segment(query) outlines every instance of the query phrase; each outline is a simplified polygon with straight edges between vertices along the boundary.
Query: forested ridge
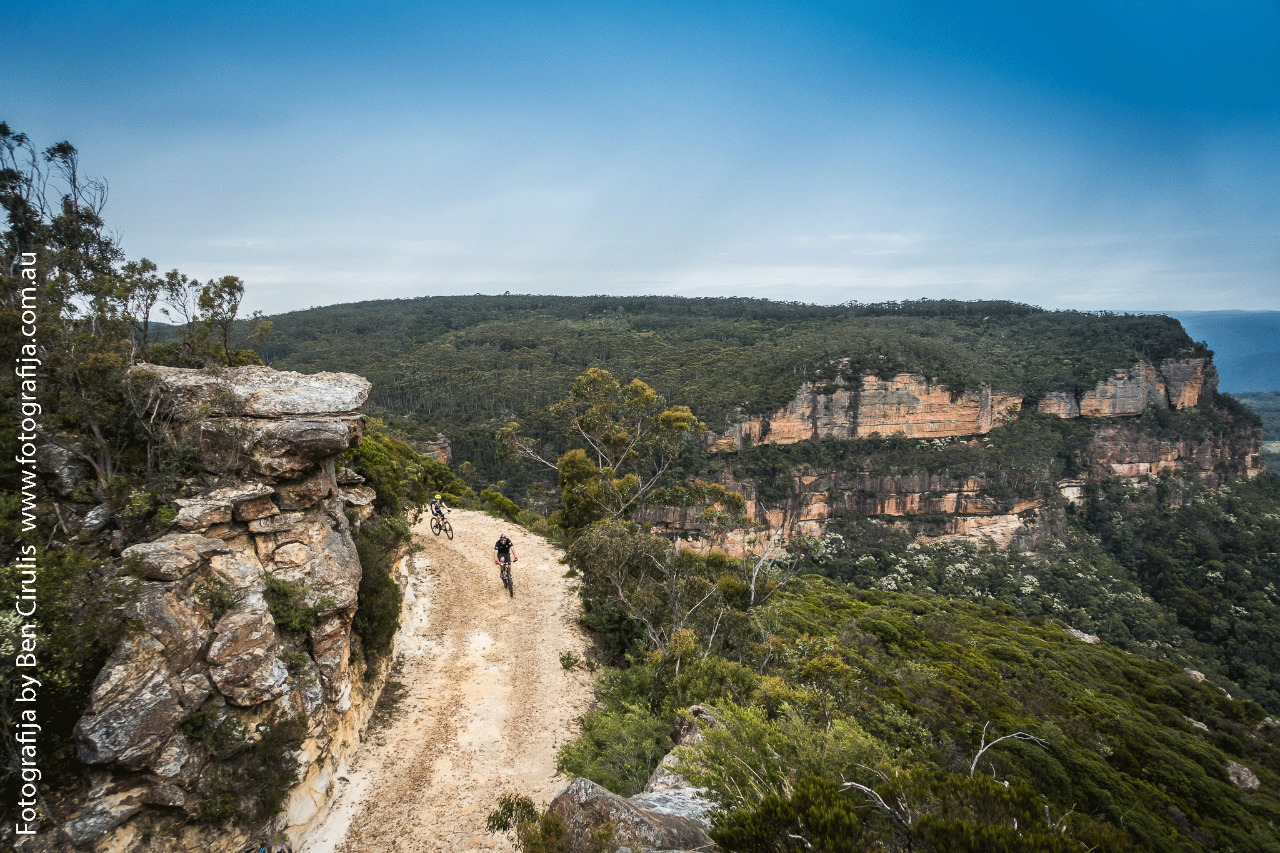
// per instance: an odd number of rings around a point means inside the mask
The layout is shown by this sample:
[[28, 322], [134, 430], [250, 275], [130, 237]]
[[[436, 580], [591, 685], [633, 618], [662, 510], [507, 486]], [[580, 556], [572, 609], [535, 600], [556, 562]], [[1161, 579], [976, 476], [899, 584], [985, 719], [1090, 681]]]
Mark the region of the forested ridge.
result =
[[345, 370], [362, 374], [375, 383], [369, 405], [416, 440], [432, 440], [441, 432], [453, 443], [455, 461], [469, 461], [487, 482], [505, 481], [518, 494], [529, 488], [530, 469], [499, 459], [490, 436], [500, 423], [514, 419], [527, 424], [530, 432], [554, 443], [557, 429], [540, 421], [548, 406], [565, 396], [575, 377], [594, 366], [624, 377], [639, 377], [673, 402], [690, 406], [711, 429], [721, 429], [737, 416], [770, 413], [789, 402], [803, 382], [824, 383], [834, 378], [833, 362], [850, 359], [840, 370], [849, 375], [868, 369], [887, 377], [904, 370], [918, 370], [958, 392], [985, 384], [1035, 400], [1049, 391], [1083, 392], [1121, 367], [1207, 353], [1170, 317], [1047, 311], [1018, 303], [929, 300], [897, 303], [820, 306], [742, 298], [481, 296], [367, 301], [275, 315], [270, 339], [259, 351], [265, 362], [277, 368], [302, 371]]

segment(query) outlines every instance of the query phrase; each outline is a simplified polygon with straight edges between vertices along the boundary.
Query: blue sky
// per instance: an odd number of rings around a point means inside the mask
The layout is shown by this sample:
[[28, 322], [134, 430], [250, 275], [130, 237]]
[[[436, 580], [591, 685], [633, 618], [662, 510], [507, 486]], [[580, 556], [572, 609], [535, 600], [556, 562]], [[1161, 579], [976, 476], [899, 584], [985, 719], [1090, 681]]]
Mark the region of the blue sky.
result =
[[1269, 2], [896, 2], [857, 3], [666, 2], [333, 4], [2, 3], [7, 49], [0, 58], [0, 117], [44, 146], [67, 138], [80, 148], [83, 168], [110, 181], [109, 217], [128, 253], [199, 277], [239, 274], [249, 288], [244, 308], [275, 312], [370, 298], [501, 292], [741, 295], [824, 303], [922, 298], [1006, 298], [1056, 308], [1156, 311], [1280, 308], [1280, 4]]

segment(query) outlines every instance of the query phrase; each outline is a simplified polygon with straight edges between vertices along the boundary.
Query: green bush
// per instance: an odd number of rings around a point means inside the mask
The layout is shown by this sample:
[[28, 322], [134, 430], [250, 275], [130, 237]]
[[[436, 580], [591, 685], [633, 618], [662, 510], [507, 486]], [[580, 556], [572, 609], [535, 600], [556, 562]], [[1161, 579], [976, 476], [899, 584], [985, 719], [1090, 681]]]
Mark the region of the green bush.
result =
[[265, 576], [267, 606], [279, 630], [295, 632], [308, 631], [314, 626], [320, 614], [333, 608], [334, 602], [330, 597], [323, 597], [310, 606], [305, 604], [307, 593], [302, 587], [289, 581], [268, 575]]
[[[509, 835], [518, 853], [568, 853], [567, 830], [563, 822], [552, 816], [546, 808], [539, 811], [529, 797], [515, 794], [504, 794], [499, 797], [498, 807], [488, 815], [486, 822], [487, 831], [494, 834], [501, 833]], [[605, 845], [589, 844], [585, 853], [612, 853], [613, 848]]]
[[861, 803], [843, 793], [833, 780], [805, 776], [797, 781], [789, 798], [772, 793], [766, 796], [753, 808], [724, 813], [715, 820], [710, 836], [727, 853], [844, 853], [865, 844], [862, 820], [858, 813], [866, 810]]
[[396, 559], [411, 538], [407, 523], [398, 518], [387, 518], [374, 525], [363, 525], [356, 537], [356, 546], [362, 569], [356, 612], [353, 622], [353, 632], [359, 637], [363, 652], [376, 661], [390, 653], [400, 618], [403, 594], [391, 573]]
[[392, 435], [389, 427], [381, 419], [373, 418], [368, 421], [360, 446], [346, 451], [345, 462], [357, 473], [366, 478], [366, 484], [376, 492], [375, 506], [382, 515], [401, 516], [425, 506], [436, 493], [462, 494], [468, 487], [444, 465], [432, 458], [419, 454], [404, 441]]
[[510, 521], [515, 522], [521, 512], [520, 508], [513, 502], [495, 490], [487, 489], [481, 491], [481, 496], [490, 511], [505, 518]]
[[562, 746], [557, 756], [557, 771], [567, 775], [585, 777], [624, 797], [639, 793], [662, 758], [671, 747], [670, 731], [671, 723], [641, 707], [625, 706], [622, 710], [594, 709], [581, 718], [581, 734], [577, 739]]

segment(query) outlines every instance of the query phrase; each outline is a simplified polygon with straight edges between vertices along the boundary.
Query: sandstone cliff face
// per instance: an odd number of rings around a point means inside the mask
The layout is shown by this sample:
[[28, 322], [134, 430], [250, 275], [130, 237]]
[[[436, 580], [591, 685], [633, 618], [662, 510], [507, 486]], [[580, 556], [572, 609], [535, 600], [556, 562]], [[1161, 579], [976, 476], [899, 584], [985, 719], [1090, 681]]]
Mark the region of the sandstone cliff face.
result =
[[[92, 768], [81, 809], [60, 828], [62, 848], [144, 850], [138, 817], [156, 804], [193, 816], [217, 791], [217, 763], [229, 751], [247, 749], [276, 726], [293, 725], [306, 733], [297, 759], [303, 782], [289, 799], [286, 830], [298, 838], [317, 815], [327, 796], [326, 775], [356, 743], [367, 688], [351, 672], [351, 628], [361, 573], [346, 510], [365, 518], [373, 495], [352, 472], [335, 470], [335, 456], [360, 442], [363, 416], [355, 412], [368, 395], [368, 381], [345, 373], [302, 376], [253, 366], [212, 374], [144, 365], [137, 368], [171, 418], [174, 440], [192, 443], [207, 474], [202, 484], [193, 481], [189, 496], [176, 501], [173, 530], [154, 541], [129, 545], [122, 554], [146, 579], [131, 612], [138, 629], [121, 643], [96, 679], [87, 709], [75, 728], [79, 758]], [[301, 606], [320, 610], [310, 629], [288, 630], [277, 622], [268, 605], [268, 580], [287, 581], [303, 592]], [[179, 821], [175, 836], [187, 838], [180, 846], [146, 848], [238, 851], [249, 842], [248, 827], [212, 835]]]
[[[869, 373], [848, 380], [839, 375], [828, 387], [805, 382], [789, 405], [769, 415], [746, 418], [728, 426], [723, 432], [708, 432], [708, 448], [732, 452], [746, 445], [773, 442], [787, 444], [814, 438], [857, 438], [901, 434], [909, 438], [936, 438], [985, 434], [1019, 413], [1024, 405], [1022, 396], [985, 387], [957, 394], [917, 372], [905, 372], [886, 380]], [[1142, 362], [1119, 370], [1079, 398], [1069, 392], [1050, 392], [1036, 405], [1039, 411], [1063, 418], [1135, 416], [1152, 407], [1183, 409], [1197, 405], [1203, 394], [1217, 389], [1217, 373], [1206, 358], [1166, 359], [1158, 367]]]
[[786, 407], [770, 415], [751, 418], [732, 424], [724, 433], [708, 433], [709, 447], [718, 450], [736, 450], [747, 444], [775, 442], [785, 444], [816, 438], [855, 438], [902, 433], [908, 437], [927, 438], [987, 433], [1006, 418], [1014, 417], [1021, 408], [1022, 398], [986, 387], [954, 395], [945, 385], [934, 383], [918, 373], [902, 373], [886, 380], [870, 374], [859, 377], [852, 386], [841, 376], [834, 381], [835, 391], [820, 390], [811, 383], [805, 383]]
[[1197, 405], [1203, 394], [1217, 390], [1217, 374], [1211, 363], [1205, 358], [1165, 359], [1158, 368], [1143, 361], [1126, 368], [1117, 369], [1112, 377], [1099, 383], [1079, 398], [1067, 392], [1054, 392], [1045, 396], [1038, 406], [1040, 411], [1063, 418], [1084, 417], [1117, 417], [1139, 415], [1149, 407], [1184, 409]]
[[1207, 484], [1217, 486], [1231, 476], [1255, 477], [1266, 471], [1261, 455], [1261, 433], [1252, 430], [1229, 441], [1204, 436], [1196, 437], [1163, 438], [1140, 432], [1122, 425], [1112, 425], [1098, 428], [1090, 445], [1089, 453], [1094, 466], [1095, 478], [1112, 476], [1127, 479], [1134, 479], [1186, 470], [1196, 471]]
[[[989, 496], [987, 475], [958, 479], [922, 471], [875, 476], [863, 471], [833, 468], [793, 471], [786, 501], [759, 501], [753, 483], [725, 480], [723, 485], [743, 494], [757, 529], [734, 531], [713, 545], [735, 557], [759, 552], [774, 534], [822, 536], [829, 520], [852, 513], [877, 517], [896, 526], [911, 527], [911, 522], [928, 516], [928, 525], [914, 525], [917, 535], [999, 547], [1033, 547], [1055, 531], [1055, 514], [1039, 500], [999, 501]], [[1228, 429], [1228, 434], [1163, 436], [1122, 423], [1097, 424], [1091, 441], [1077, 460], [1086, 475], [1052, 484], [1066, 502], [1080, 503], [1087, 482], [1117, 477], [1130, 480], [1185, 471], [1195, 472], [1205, 483], [1215, 486], [1232, 477], [1262, 474], [1261, 433], [1253, 429]], [[1120, 371], [1080, 398], [1064, 393], [1046, 395], [1038, 404], [1039, 411], [1064, 418], [1138, 415], [1148, 408], [1185, 409], [1196, 405], [1216, 387], [1216, 373], [1206, 358], [1163, 361], [1159, 369], [1144, 363]], [[774, 433], [769, 418], [741, 422], [714, 446], [725, 451], [740, 447], [743, 439], [787, 443], [820, 436], [853, 437], [873, 423], [886, 435], [889, 408], [881, 395], [872, 420], [863, 421], [852, 391], [838, 390], [829, 409], [822, 395], [803, 390], [779, 419], [786, 429]], [[943, 428], [937, 413], [945, 408], [934, 388], [916, 377], [898, 384], [895, 393], [915, 401], [892, 410], [893, 417], [906, 417], [911, 410], [929, 419], [896, 431], [926, 437]], [[707, 551], [712, 545], [692, 520], [702, 508], [683, 510], [650, 509], [644, 520], [656, 530], [683, 540], [686, 547]], [[999, 407], [987, 402], [1001, 397], [985, 390], [967, 401], [961, 400], [949, 411], [969, 413], [946, 422], [952, 428], [981, 433], [991, 429], [986, 414]], [[884, 383], [865, 376], [863, 387], [883, 390]], [[832, 415], [835, 410], [851, 417], [845, 421]]]

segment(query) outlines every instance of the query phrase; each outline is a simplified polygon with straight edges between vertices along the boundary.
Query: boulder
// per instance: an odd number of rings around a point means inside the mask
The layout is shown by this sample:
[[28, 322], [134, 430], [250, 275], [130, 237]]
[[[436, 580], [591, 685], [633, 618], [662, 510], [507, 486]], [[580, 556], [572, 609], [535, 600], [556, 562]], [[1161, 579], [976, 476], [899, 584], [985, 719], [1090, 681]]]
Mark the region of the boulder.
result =
[[1261, 784], [1256, 774], [1248, 768], [1232, 760], [1227, 766], [1227, 773], [1230, 780], [1236, 787], [1248, 794], [1258, 790]]
[[126, 783], [102, 792], [81, 810], [72, 816], [61, 828], [65, 836], [73, 845], [85, 845], [97, 840], [123, 823], [142, 809], [149, 786]]
[[205, 656], [212, 666], [210, 677], [218, 691], [233, 704], [243, 706], [259, 704], [283, 693], [288, 671], [278, 656], [279, 647], [274, 619], [265, 608], [251, 606], [258, 602], [244, 602], [223, 616], [215, 627], [215, 638]]
[[109, 507], [104, 504], [96, 507], [89, 511], [80, 526], [79, 533], [83, 536], [91, 535], [105, 528], [112, 518], [112, 513]]
[[205, 530], [215, 524], [232, 521], [232, 504], [228, 501], [204, 498], [193, 498], [191, 499], [177, 499], [173, 502], [180, 507], [179, 512], [174, 521], [176, 527], [189, 531]]
[[696, 824], [706, 833], [712, 829], [711, 813], [715, 804], [699, 794], [697, 789], [686, 787], [667, 790], [641, 793], [628, 798], [628, 802], [651, 815], [661, 814], [684, 818]]
[[174, 581], [185, 577], [199, 567], [203, 561], [216, 554], [230, 553], [230, 549], [222, 541], [197, 534], [170, 534], [152, 542], [136, 544], [125, 549], [122, 554], [127, 559], [134, 558], [139, 560], [143, 572], [149, 579], [161, 581]]
[[301, 415], [352, 412], [364, 404], [372, 384], [361, 376], [343, 373], [321, 373], [306, 375], [259, 366], [246, 366], [214, 372], [143, 364], [131, 368], [131, 374], [152, 377], [158, 382], [170, 415], [180, 420], [192, 420], [210, 416], [241, 416], [271, 418]]
[[280, 420], [254, 418], [230, 418], [206, 419], [190, 424], [184, 431], [185, 437], [199, 449], [203, 468], [215, 472], [234, 472], [249, 471], [260, 476], [275, 478], [295, 477], [313, 469], [321, 461], [360, 444], [364, 415], [302, 416]]
[[1084, 643], [1094, 645], [1100, 644], [1101, 640], [1098, 636], [1087, 633], [1074, 628], [1069, 627], [1065, 629], [1065, 633], [1069, 636]]
[[53, 434], [38, 446], [36, 457], [36, 471], [51, 476], [50, 488], [61, 497], [67, 497], [83, 485], [92, 475], [92, 468], [84, 457], [86, 453], [84, 446], [75, 436], [66, 434]]
[[713, 844], [699, 823], [686, 817], [652, 810], [615, 794], [585, 778], [578, 778], [552, 800], [550, 813], [566, 825], [565, 848], [568, 853], [584, 853], [591, 848], [598, 832], [611, 824], [614, 831], [612, 842], [615, 848], [638, 847], [660, 850], [674, 850], [715, 849]]
[[182, 690], [168, 664], [166, 650], [156, 638], [144, 635], [131, 637], [122, 641], [95, 680], [87, 711], [77, 723], [74, 731], [79, 759], [88, 765], [115, 761], [134, 770], [149, 764], [161, 751], [179, 723], [190, 714], [181, 704]]
[[184, 671], [195, 661], [207, 638], [208, 632], [190, 600], [180, 595], [177, 584], [153, 584], [144, 584], [130, 610], [144, 632], [156, 640], [162, 646], [168, 667], [175, 673]]

